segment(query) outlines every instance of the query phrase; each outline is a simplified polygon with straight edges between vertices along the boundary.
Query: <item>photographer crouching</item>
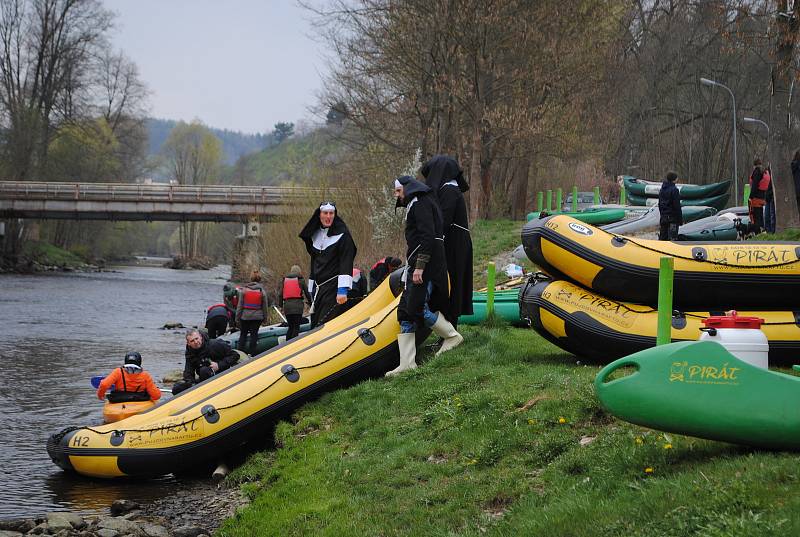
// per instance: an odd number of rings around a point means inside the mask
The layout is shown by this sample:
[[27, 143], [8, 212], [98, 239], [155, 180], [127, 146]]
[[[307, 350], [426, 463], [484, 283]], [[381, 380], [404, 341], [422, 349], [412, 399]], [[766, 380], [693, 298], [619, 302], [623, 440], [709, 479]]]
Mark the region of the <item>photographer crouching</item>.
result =
[[208, 336], [199, 330], [193, 329], [186, 333], [185, 364], [182, 379], [173, 386], [172, 393], [175, 395], [215, 375], [228, 369], [238, 362], [239, 354], [225, 341], [218, 339], [209, 340]]

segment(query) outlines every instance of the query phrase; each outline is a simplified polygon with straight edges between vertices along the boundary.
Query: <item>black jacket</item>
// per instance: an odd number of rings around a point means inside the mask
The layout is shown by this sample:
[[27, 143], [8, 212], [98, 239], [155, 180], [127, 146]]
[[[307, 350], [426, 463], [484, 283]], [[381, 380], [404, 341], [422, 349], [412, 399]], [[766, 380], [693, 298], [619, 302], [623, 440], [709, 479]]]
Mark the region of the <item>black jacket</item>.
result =
[[200, 334], [203, 339], [203, 343], [199, 349], [193, 349], [187, 345], [185, 351], [185, 365], [183, 373], [183, 380], [192, 383], [196, 382], [195, 376], [201, 368], [210, 366], [211, 361], [217, 362], [219, 368], [217, 373], [224, 371], [237, 363], [240, 355], [234, 350], [230, 346], [226, 341], [218, 339], [209, 340], [208, 335], [201, 331]]
[[453, 157], [438, 155], [429, 160], [420, 170], [428, 185], [436, 196], [442, 213], [446, 262], [450, 285], [449, 312], [448, 321], [455, 322], [460, 315], [468, 315], [473, 313], [472, 302], [472, 280], [473, 248], [469, 226], [467, 206], [463, 193], [470, 189], [457, 162]]
[[795, 195], [800, 197], [800, 161], [794, 159], [791, 163], [791, 168], [795, 190]]
[[429, 187], [413, 178], [405, 176], [398, 180], [403, 184], [405, 196], [402, 205], [406, 206], [405, 238], [407, 243], [407, 259], [408, 269], [406, 285], [410, 284], [413, 271], [417, 268], [423, 268], [422, 282], [432, 282], [433, 288], [428, 303], [431, 311], [438, 311], [448, 316], [449, 306], [447, 273], [445, 259], [441, 212]]
[[659, 192], [658, 205], [661, 223], [671, 223], [681, 225], [683, 222], [682, 217], [682, 213], [679, 190], [673, 182], [669, 181], [664, 181]]

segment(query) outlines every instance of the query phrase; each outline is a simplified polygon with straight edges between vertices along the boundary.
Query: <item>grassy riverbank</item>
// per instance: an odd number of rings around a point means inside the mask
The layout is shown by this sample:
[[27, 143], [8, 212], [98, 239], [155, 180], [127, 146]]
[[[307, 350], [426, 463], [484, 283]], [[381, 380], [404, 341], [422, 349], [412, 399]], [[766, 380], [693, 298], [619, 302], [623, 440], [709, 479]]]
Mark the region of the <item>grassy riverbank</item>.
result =
[[792, 535], [800, 533], [800, 478], [797, 455], [767, 452], [651, 431], [616, 420], [599, 407], [591, 386], [598, 367], [583, 366], [527, 329], [467, 327], [463, 346], [395, 379], [371, 381], [330, 394], [298, 411], [292, 423], [281, 423], [276, 430], [277, 450], [256, 454], [231, 476], [253, 499], [254, 503], [218, 530], [224, 536], [279, 535], [441, 535], [631, 536], [692, 535], [717, 536]]

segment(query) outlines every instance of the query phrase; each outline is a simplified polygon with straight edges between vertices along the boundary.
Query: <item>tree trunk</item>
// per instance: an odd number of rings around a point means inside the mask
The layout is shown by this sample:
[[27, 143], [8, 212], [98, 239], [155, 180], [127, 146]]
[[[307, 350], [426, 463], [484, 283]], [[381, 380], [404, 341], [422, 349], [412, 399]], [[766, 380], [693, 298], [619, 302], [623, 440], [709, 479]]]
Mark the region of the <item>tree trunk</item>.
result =
[[[772, 165], [773, 173], [772, 178], [775, 191], [776, 231], [800, 227], [796, 200], [790, 163], [793, 154], [790, 137], [791, 111], [789, 106], [791, 97], [792, 75], [791, 63], [796, 41], [800, 33], [800, 2], [796, 2], [793, 9], [793, 18], [776, 17], [775, 22], [778, 28], [778, 34], [775, 54], [776, 62], [772, 78], [773, 102], [775, 123], [773, 127], [773, 153], [777, 159]], [[787, 13], [787, 0], [779, 0], [777, 10], [781, 13]]]

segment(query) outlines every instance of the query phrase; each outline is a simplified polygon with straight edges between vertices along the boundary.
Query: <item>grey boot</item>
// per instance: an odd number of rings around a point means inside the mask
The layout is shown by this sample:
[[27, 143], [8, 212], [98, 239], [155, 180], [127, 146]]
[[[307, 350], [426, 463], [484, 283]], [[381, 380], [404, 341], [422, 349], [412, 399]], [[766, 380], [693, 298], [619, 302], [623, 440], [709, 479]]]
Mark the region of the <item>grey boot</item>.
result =
[[432, 327], [433, 332], [444, 339], [441, 348], [436, 352], [436, 356], [459, 345], [463, 341], [463, 337], [459, 334], [449, 321], [446, 320], [443, 314], [439, 313], [436, 321]]
[[400, 358], [400, 362], [399, 366], [391, 371], [387, 372], [385, 376], [392, 376], [410, 369], [414, 369], [418, 366], [415, 361], [416, 353], [416, 333], [401, 333], [397, 336]]

